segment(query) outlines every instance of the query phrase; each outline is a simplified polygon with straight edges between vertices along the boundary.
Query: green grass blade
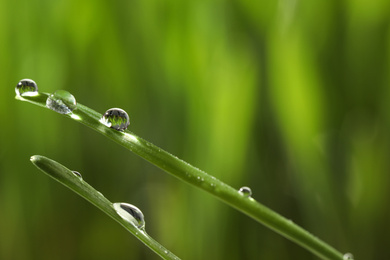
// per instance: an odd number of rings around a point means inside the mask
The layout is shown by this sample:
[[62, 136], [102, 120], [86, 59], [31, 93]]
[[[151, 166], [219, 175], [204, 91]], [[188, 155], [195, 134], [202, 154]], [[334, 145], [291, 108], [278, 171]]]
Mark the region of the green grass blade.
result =
[[[212, 176], [165, 151], [128, 131], [121, 132], [108, 127], [100, 123], [101, 114], [83, 105], [79, 104], [72, 114], [64, 115], [86, 125], [99, 132], [167, 172], [186, 182], [210, 193], [227, 204], [235, 208], [285, 237], [307, 249], [322, 259], [343, 259], [343, 254], [311, 234], [291, 221], [287, 219], [251, 198], [243, 196], [240, 192]], [[46, 99], [49, 95], [45, 93], [40, 93], [35, 96], [17, 97], [17, 99], [30, 102], [40, 106], [45, 107]]]
[[101, 210], [122, 225], [126, 229], [135, 236], [153, 251], [164, 259], [180, 259], [169, 251], [147, 234], [143, 228], [139, 228], [123, 219], [118, 215], [113, 207], [113, 203], [111, 202], [86, 182], [77, 176], [69, 169], [57, 162], [46, 157], [38, 155], [31, 156], [32, 163], [39, 169], [54, 179], [75, 192]]

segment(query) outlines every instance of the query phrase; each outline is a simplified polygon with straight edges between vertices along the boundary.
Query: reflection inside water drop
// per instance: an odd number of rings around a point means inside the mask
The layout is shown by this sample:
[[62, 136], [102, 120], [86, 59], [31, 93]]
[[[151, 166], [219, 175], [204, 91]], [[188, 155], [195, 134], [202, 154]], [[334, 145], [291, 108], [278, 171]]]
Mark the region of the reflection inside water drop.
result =
[[113, 206], [119, 216], [123, 217], [121, 218], [123, 219], [139, 228], [143, 229], [145, 226], [144, 216], [141, 210], [136, 207], [133, 205], [126, 203], [113, 203]]
[[343, 260], [353, 260], [354, 258], [352, 254], [351, 253], [347, 253], [343, 255]]
[[130, 124], [130, 122], [128, 114], [123, 110], [119, 108], [111, 108], [106, 111], [103, 116], [100, 120], [100, 122], [109, 127], [120, 131], [124, 131]]
[[15, 88], [16, 95], [19, 96], [33, 96], [38, 94], [38, 89], [37, 85], [33, 80], [29, 79], [23, 79], [21, 80], [20, 80]]
[[250, 197], [252, 194], [252, 192], [250, 188], [245, 186], [243, 188], [242, 186], [239, 190], [240, 193], [246, 197]]
[[57, 90], [47, 98], [46, 102], [46, 106], [50, 109], [55, 111], [61, 114], [68, 114], [72, 112], [77, 107], [76, 100], [72, 94], [67, 91], [63, 90]]

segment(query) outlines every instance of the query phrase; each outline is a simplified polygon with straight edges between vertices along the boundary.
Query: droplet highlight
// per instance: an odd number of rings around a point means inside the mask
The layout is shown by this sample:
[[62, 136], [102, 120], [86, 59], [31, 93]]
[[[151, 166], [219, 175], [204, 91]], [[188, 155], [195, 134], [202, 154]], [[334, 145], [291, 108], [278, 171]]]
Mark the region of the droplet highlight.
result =
[[246, 197], [250, 197], [252, 194], [252, 192], [250, 188], [245, 186], [243, 188], [242, 186], [239, 190], [239, 191], [242, 195]]
[[347, 253], [343, 255], [343, 260], [353, 260], [354, 258], [352, 254], [351, 253]]
[[107, 126], [111, 128], [113, 128], [119, 131], [124, 131], [130, 124], [130, 120], [128, 114], [123, 110], [119, 108], [111, 108], [106, 111], [100, 121], [102, 123]]
[[138, 228], [143, 229], [145, 226], [144, 216], [141, 210], [136, 207], [133, 205], [126, 203], [113, 203], [113, 206], [119, 216], [120, 216], [126, 221], [134, 225]]
[[65, 90], [57, 90], [47, 98], [46, 105], [49, 109], [53, 110], [61, 114], [68, 114], [72, 112], [77, 106], [76, 100], [74, 96], [72, 94]]
[[20, 80], [15, 88], [16, 95], [19, 96], [33, 96], [38, 94], [38, 89], [37, 85], [33, 80], [29, 79], [23, 79], [21, 80]]
[[82, 180], [82, 175], [77, 171], [72, 171], [72, 172], [74, 175]]

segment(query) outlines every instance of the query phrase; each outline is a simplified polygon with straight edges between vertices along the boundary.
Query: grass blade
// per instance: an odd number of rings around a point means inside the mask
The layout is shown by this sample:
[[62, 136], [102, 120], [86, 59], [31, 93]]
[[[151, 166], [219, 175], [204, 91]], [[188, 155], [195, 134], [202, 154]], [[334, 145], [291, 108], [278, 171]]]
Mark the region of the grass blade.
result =
[[112, 203], [96, 190], [81, 178], [77, 176], [69, 169], [57, 162], [41, 155], [35, 155], [31, 157], [32, 163], [39, 169], [54, 179], [78, 194], [85, 199], [108, 215], [115, 220], [131, 233], [135, 236], [153, 251], [164, 259], [175, 260], [180, 259], [173, 254], [148, 235], [143, 228], [138, 228], [134, 225], [126, 221], [116, 213]]
[[[250, 197], [245, 197], [237, 190], [199, 169], [176, 157], [127, 130], [122, 132], [116, 130], [103, 125], [99, 120], [103, 115], [81, 104], [78, 104], [76, 109], [72, 114], [64, 115], [88, 126], [104, 135], [138, 155], [181, 180], [208, 192], [224, 202], [240, 211], [292, 241], [300, 245], [313, 253], [323, 259], [328, 259], [343, 260], [343, 254], [297, 225]], [[36, 96], [16, 97], [17, 99], [45, 107], [46, 101], [48, 94], [39, 92]]]

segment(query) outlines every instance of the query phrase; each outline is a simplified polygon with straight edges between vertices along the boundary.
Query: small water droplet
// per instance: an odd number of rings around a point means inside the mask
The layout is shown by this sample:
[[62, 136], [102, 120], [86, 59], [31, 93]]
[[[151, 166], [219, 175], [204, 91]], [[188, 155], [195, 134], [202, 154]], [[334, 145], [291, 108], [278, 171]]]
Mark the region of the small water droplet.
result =
[[100, 121], [100, 122], [109, 127], [120, 131], [124, 131], [130, 124], [129, 116], [128, 115], [124, 110], [117, 108], [111, 108], [106, 111]]
[[130, 223], [134, 224], [137, 227], [143, 229], [145, 225], [144, 216], [140, 209], [139, 209], [133, 205], [126, 203], [113, 203], [114, 208], [118, 214], [120, 216], [125, 220]]
[[201, 182], [205, 181], [203, 180], [205, 179], [199, 176], [197, 176], [197, 181], [201, 183]]
[[67, 114], [71, 113], [75, 108], [76, 110], [77, 103], [76, 105], [76, 100], [72, 94], [65, 90], [57, 90], [47, 98], [46, 102], [46, 106], [50, 109], [55, 111], [61, 114]]
[[37, 85], [33, 80], [29, 79], [24, 79], [20, 80], [15, 88], [16, 95], [19, 96], [33, 96], [37, 94], [38, 94], [38, 89]]
[[250, 188], [245, 186], [243, 188], [242, 186], [239, 190], [240, 193], [246, 197], [250, 197], [252, 194], [252, 192]]
[[72, 171], [74, 175], [81, 179], [82, 181], [82, 175], [77, 171]]
[[343, 255], [343, 260], [353, 260], [354, 258], [352, 254], [351, 253], [347, 253]]

